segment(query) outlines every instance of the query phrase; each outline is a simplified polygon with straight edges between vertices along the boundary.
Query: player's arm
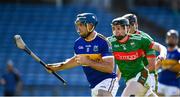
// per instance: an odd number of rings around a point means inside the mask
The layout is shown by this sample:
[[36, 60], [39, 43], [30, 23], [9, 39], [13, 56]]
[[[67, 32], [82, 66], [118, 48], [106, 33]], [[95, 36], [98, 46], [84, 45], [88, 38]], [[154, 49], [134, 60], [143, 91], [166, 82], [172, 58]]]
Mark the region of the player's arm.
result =
[[141, 42], [142, 46], [142, 49], [146, 51], [146, 50], [151, 49], [153, 49], [160, 52], [160, 55], [158, 57], [160, 60], [165, 59], [166, 59], [167, 51], [166, 47], [162, 45], [157, 42], [152, 41], [147, 38], [143, 37], [142, 38]]
[[[145, 51], [146, 56], [145, 54], [145, 56], [148, 62], [148, 63], [147, 67], [150, 72], [155, 70], [156, 58], [156, 53], [153, 49], [149, 49]], [[151, 41], [153, 41], [152, 37], [150, 36], [146, 33], [141, 33], [142, 36], [146, 37]]]
[[155, 69], [156, 59], [156, 54], [155, 50], [151, 49], [149, 49], [145, 51], [145, 58], [147, 59], [148, 63], [148, 65], [146, 66], [150, 72], [151, 72], [157, 69]]
[[172, 72], [176, 72], [180, 74], [180, 63], [178, 64], [176, 64], [170, 67], [169, 70], [174, 71]]
[[47, 69], [48, 67], [50, 71], [51, 70], [55, 71], [69, 69], [80, 65], [76, 62], [75, 57], [74, 55], [73, 57], [69, 59], [64, 62], [54, 63], [46, 65], [47, 67]]
[[158, 57], [158, 61], [160, 61], [166, 59], [167, 51], [166, 47], [156, 42], [150, 40], [144, 37], [143, 36], [141, 41], [143, 50], [145, 50], [145, 51], [149, 49], [153, 49], [160, 52], [160, 55]]
[[102, 61], [98, 61], [100, 62], [96, 61], [90, 59], [86, 56], [77, 55], [76, 58], [77, 63], [82, 64], [86, 64], [86, 65], [91, 67], [92, 68], [102, 72], [111, 73], [113, 72], [114, 66], [114, 61], [113, 56], [107, 56], [102, 58]]
[[84, 64], [91, 67], [92, 68], [99, 71], [107, 73], [112, 73], [114, 69], [114, 57], [112, 55], [111, 49], [111, 45], [105, 38], [104, 41], [101, 42], [101, 46], [99, 48], [100, 53], [102, 57], [102, 61], [96, 61], [92, 60], [85, 56], [83, 56], [77, 55], [77, 59], [76, 57], [77, 63], [82, 64]]
[[157, 57], [161, 59], [166, 59], [167, 51], [166, 47], [156, 42], [153, 42], [152, 46], [152, 50], [153, 49], [160, 52], [160, 55]]
[[[108, 56], [110, 57], [105, 57], [101, 58], [104, 60], [102, 62], [98, 62], [94, 61], [91, 60], [89, 63], [89, 66], [93, 68], [102, 72], [111, 73], [113, 72], [114, 68], [114, 61], [113, 56]], [[92, 63], [90, 62], [92, 61]]]
[[156, 70], [155, 67], [156, 61], [156, 57], [146, 57], [148, 61], [148, 63], [147, 67], [149, 71], [153, 71]]
[[174, 72], [179, 72], [180, 70], [180, 65], [177, 60], [169, 59], [165, 59], [167, 60], [164, 60], [160, 62], [159, 63], [159, 67], [163, 67], [161, 68], [166, 69], [173, 71]]
[[93, 68], [102, 72], [108, 73], [112, 73], [114, 69], [114, 58], [112, 54], [112, 48], [110, 43], [107, 39], [103, 39], [105, 40], [101, 43], [101, 49], [100, 47], [101, 51], [100, 49], [101, 53], [100, 51], [102, 57], [102, 61], [97, 62], [97, 60], [95, 63], [95, 61], [91, 63], [92, 62], [89, 62], [89, 66]]
[[155, 66], [156, 64], [156, 54], [155, 50], [151, 49], [148, 50], [144, 52], [146, 52], [146, 56], [145, 56], [148, 61], [148, 63], [147, 67], [150, 72], [152, 72], [156, 70]]
[[167, 49], [162, 45], [156, 42], [154, 42], [152, 46], [152, 50], [153, 49], [160, 52], [160, 53], [157, 58], [158, 60], [156, 62], [155, 68], [158, 69], [160, 67], [161, 63], [160, 62], [165, 59], [166, 59], [167, 53]]

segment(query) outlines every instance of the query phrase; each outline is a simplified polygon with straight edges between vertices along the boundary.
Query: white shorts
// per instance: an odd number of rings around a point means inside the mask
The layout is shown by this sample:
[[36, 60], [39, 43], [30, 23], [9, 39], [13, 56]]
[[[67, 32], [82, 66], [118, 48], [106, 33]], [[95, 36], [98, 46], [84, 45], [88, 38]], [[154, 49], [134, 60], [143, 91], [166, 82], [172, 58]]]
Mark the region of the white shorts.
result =
[[149, 79], [147, 80], [149, 84], [153, 91], [157, 90], [156, 89], [156, 81], [155, 76], [152, 72], [150, 75], [149, 73]]
[[162, 94], [166, 96], [175, 95], [179, 95], [180, 97], [180, 89], [176, 87], [172, 86], [165, 85], [161, 83], [158, 83], [158, 93]]
[[[137, 82], [141, 74], [142, 73], [138, 73], [135, 77], [130, 79], [131, 80], [128, 80], [126, 84], [128, 85], [130, 82], [135, 81]], [[149, 88], [150, 88], [151, 85], [149, 84], [151, 84], [150, 81], [151, 83], [150, 74], [148, 74], [148, 76], [146, 82], [145, 81], [144, 87]]]
[[116, 78], [109, 78], [102, 81], [93, 88], [91, 89], [91, 93], [92, 97], [96, 97], [97, 93], [98, 95], [98, 90], [101, 90], [99, 89], [107, 91], [111, 93], [113, 97], [115, 97], [118, 89], [119, 88], [119, 84], [117, 76]]
[[123, 91], [122, 95], [120, 96], [128, 96], [128, 97], [132, 95], [141, 96], [146, 97], [147, 96], [154, 95], [154, 97], [157, 97], [152, 90], [150, 86], [151, 83], [149, 83], [151, 79], [149, 79], [149, 74], [147, 80], [144, 85], [144, 87], [140, 82], [139, 84], [138, 80], [140, 76], [140, 74], [139, 72], [136, 76], [136, 77], [133, 78], [128, 81], [127, 80], [126, 87]]

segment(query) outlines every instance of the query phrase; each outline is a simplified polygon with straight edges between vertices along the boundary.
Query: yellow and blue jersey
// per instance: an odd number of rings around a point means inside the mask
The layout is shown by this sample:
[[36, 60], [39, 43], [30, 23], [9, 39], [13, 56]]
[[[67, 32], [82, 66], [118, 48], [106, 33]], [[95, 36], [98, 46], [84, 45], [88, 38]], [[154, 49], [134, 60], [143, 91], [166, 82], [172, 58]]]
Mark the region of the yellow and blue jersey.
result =
[[[162, 70], [159, 74], [159, 79], [158, 79], [160, 83], [171, 86], [174, 86], [180, 88], [180, 77], [177, 78], [177, 72], [169, 71], [171, 70], [165, 69], [167, 70]], [[180, 59], [180, 51], [177, 49], [176, 49], [172, 51], [168, 51], [167, 54], [167, 60], [173, 60], [178, 62]], [[170, 63], [172, 64], [172, 62], [167, 62]]]
[[[97, 61], [101, 61], [103, 57], [107, 57], [111, 56], [112, 57], [111, 47], [109, 43], [104, 36], [98, 33], [96, 33], [96, 35], [94, 39], [90, 41], [87, 41], [80, 37], [81, 38], [79, 38], [75, 41], [74, 50], [76, 55], [83, 55], [87, 56], [91, 59]], [[105, 73], [94, 69], [90, 67], [85, 65], [86, 64], [82, 64], [82, 66], [83, 70], [86, 75], [87, 79], [90, 84], [90, 88], [93, 88], [99, 83], [103, 80], [107, 78], [115, 78], [116, 76], [116, 74], [114, 73]]]

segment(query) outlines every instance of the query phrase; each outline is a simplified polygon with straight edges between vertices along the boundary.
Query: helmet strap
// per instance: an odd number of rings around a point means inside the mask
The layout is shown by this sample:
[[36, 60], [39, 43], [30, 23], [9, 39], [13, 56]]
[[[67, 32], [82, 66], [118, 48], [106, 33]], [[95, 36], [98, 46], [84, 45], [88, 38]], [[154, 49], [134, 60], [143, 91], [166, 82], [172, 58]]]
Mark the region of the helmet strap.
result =
[[93, 26], [90, 30], [89, 28], [89, 24], [86, 24], [87, 31], [89, 32], [93, 32], [93, 31], [95, 28], [94, 24]]
[[87, 32], [86, 36], [82, 37], [83, 38], [85, 39], [86, 38], [92, 33], [95, 27], [93, 26], [90, 30], [88, 24], [85, 24], [87, 31]]
[[82, 37], [81, 35], [81, 37], [85, 39], [86, 38], [93, 32], [87, 32], [87, 34], [86, 35]]

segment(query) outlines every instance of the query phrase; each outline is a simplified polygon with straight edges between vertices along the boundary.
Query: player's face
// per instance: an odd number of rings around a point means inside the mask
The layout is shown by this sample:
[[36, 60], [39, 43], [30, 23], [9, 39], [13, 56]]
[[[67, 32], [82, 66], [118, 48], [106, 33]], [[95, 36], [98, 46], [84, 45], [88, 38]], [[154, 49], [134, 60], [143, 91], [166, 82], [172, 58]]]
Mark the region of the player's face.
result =
[[134, 24], [130, 24], [129, 28], [129, 32], [130, 34], [134, 34], [138, 27], [138, 24], [136, 23], [132, 23]]
[[119, 25], [112, 25], [112, 29], [113, 35], [118, 36], [125, 36], [127, 33], [127, 27], [126, 27]]
[[174, 35], [170, 35], [172, 36], [167, 36], [166, 39], [166, 43], [169, 45], [167, 46], [172, 46], [172, 47], [177, 45], [178, 43], [178, 38]]
[[85, 24], [80, 22], [77, 22], [76, 25], [77, 32], [78, 32], [80, 36], [84, 38], [87, 37], [88, 33], [87, 28]]

